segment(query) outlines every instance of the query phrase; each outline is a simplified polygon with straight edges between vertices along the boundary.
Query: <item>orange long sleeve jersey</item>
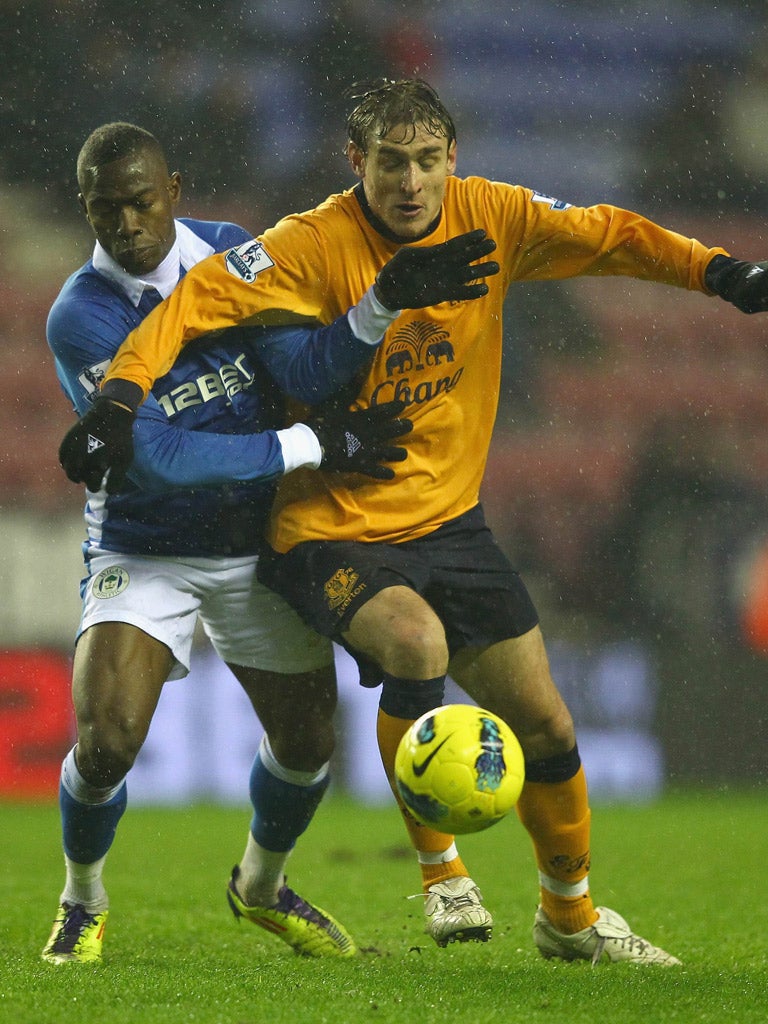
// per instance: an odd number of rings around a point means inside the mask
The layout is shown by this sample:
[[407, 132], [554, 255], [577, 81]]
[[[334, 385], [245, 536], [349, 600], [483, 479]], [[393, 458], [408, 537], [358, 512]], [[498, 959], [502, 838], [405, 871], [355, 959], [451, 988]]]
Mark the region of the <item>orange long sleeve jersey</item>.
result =
[[[583, 275], [624, 275], [706, 293], [703, 274], [712, 257], [726, 252], [662, 228], [635, 213], [607, 205], [579, 209], [521, 187], [482, 179], [449, 177], [440, 222], [418, 245], [432, 245], [481, 226], [496, 241], [501, 273], [487, 280], [490, 292], [482, 299], [403, 311], [388, 330], [357, 396], [356, 405], [363, 406], [403, 398], [415, 429], [403, 440], [409, 457], [395, 467], [396, 479], [384, 483], [300, 469], [282, 479], [268, 539], [278, 551], [285, 551], [301, 541], [323, 539], [400, 542], [422, 536], [473, 507], [478, 500], [499, 397], [502, 344], [502, 305], [511, 282], [560, 279]], [[130, 380], [146, 391], [170, 367], [184, 343], [205, 333], [246, 321], [257, 323], [294, 322], [303, 318], [329, 323], [356, 303], [400, 245], [383, 237], [367, 219], [353, 189], [333, 196], [311, 211], [286, 217], [249, 246], [210, 257], [191, 270], [173, 292], [122, 344], [105, 379]]]

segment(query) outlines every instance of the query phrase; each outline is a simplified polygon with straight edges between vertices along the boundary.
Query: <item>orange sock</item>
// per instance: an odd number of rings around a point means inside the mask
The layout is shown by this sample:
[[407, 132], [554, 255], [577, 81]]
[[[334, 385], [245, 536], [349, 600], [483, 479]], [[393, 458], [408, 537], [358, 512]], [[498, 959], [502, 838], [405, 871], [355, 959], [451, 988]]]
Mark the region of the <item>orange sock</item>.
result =
[[413, 721], [394, 717], [379, 709], [377, 721], [377, 736], [380, 754], [386, 775], [398, 805], [411, 842], [418, 855], [424, 889], [438, 882], [461, 875], [469, 875], [455, 848], [453, 836], [442, 833], [421, 824], [415, 820], [400, 799], [394, 779], [394, 761], [399, 741]]
[[571, 934], [589, 926], [598, 918], [589, 892], [588, 877], [590, 862], [590, 814], [584, 770], [581, 766], [577, 773], [565, 782], [526, 782], [517, 807], [518, 816], [533, 840], [539, 872], [541, 906], [557, 930]]
[[[447, 860], [441, 860], [435, 863], [424, 863], [420, 858], [419, 863], [422, 876], [422, 885], [425, 892], [433, 885], [459, 876], [468, 876], [468, 872], [460, 856], [456, 853], [457, 855]], [[419, 857], [424, 856], [419, 850]], [[449, 856], [448, 850], [443, 852]], [[451, 847], [455, 848], [451, 842]]]

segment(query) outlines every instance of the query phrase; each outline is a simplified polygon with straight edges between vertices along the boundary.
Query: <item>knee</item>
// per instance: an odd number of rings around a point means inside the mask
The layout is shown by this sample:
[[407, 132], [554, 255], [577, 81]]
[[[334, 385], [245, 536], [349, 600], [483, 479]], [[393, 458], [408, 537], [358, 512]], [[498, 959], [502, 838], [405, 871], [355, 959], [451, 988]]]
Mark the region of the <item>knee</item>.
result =
[[542, 731], [554, 753], [562, 753], [571, 749], [576, 742], [574, 725], [572, 717], [568, 708], [564, 702], [560, 701], [558, 705], [551, 713], [546, 720]]
[[335, 749], [335, 735], [334, 716], [337, 704], [337, 688], [335, 671], [333, 665], [303, 673], [289, 674], [267, 672], [230, 665], [249, 697], [255, 712], [268, 738], [270, 747], [278, 763], [289, 770], [316, 772], [331, 759]]
[[100, 788], [116, 785], [128, 772], [133, 765], [145, 738], [145, 731], [135, 722], [99, 716], [86, 722], [78, 722], [77, 751], [77, 762], [80, 773], [89, 784]]
[[561, 700], [537, 720], [532, 727], [521, 733], [518, 737], [527, 760], [536, 760], [564, 754], [572, 750], [576, 743], [574, 723], [566, 704]]
[[306, 722], [294, 722], [290, 729], [272, 728], [268, 731], [269, 744], [277, 761], [285, 768], [297, 771], [314, 772], [330, 761], [335, 749], [335, 731], [331, 720], [319, 718]]
[[396, 587], [379, 593], [356, 614], [347, 637], [351, 644], [376, 661], [385, 673], [394, 677], [415, 679], [436, 677], [446, 673], [449, 659], [448, 647], [442, 623], [428, 603], [408, 588]]
[[95, 787], [115, 786], [131, 768], [146, 737], [161, 690], [173, 663], [173, 656], [167, 646], [137, 628], [121, 622], [105, 622], [90, 627], [80, 637], [75, 652], [72, 689], [77, 725], [77, 765], [85, 780]]
[[389, 672], [390, 675], [405, 678], [429, 678], [442, 675], [447, 671], [449, 656], [445, 633], [441, 622], [428, 607], [427, 614], [414, 618], [408, 614], [398, 621], [388, 654], [388, 660], [395, 670]]

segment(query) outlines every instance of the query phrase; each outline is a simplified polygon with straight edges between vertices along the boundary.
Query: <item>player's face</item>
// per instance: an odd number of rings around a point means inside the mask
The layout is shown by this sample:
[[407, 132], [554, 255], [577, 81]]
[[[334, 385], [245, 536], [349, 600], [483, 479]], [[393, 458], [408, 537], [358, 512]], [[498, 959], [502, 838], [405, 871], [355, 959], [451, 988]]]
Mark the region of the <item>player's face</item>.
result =
[[412, 241], [424, 235], [439, 213], [444, 196], [446, 179], [454, 172], [456, 163], [455, 141], [450, 144], [445, 137], [433, 134], [423, 126], [418, 126], [414, 134], [410, 127], [397, 127], [383, 137], [373, 136], [369, 142], [368, 150], [365, 154], [350, 142], [348, 151], [349, 159], [356, 174], [362, 179], [368, 203], [372, 211], [388, 229], [404, 241]]
[[108, 163], [92, 171], [88, 189], [79, 198], [96, 237], [107, 252], [130, 274], [140, 276], [156, 269], [171, 249], [175, 239], [174, 210], [180, 197], [181, 179], [177, 171], [169, 175], [165, 162], [157, 155], [150, 151]]

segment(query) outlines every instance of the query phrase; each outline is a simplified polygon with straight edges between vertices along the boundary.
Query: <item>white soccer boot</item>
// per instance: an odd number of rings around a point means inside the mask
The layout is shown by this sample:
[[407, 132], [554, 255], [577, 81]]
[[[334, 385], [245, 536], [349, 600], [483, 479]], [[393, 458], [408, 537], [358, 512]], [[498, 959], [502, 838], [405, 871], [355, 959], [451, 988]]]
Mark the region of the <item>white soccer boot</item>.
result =
[[426, 933], [431, 936], [440, 947], [445, 947], [449, 942], [488, 941], [492, 936], [493, 919], [490, 913], [483, 905], [481, 892], [470, 877], [458, 876], [429, 886], [425, 899]]
[[616, 912], [604, 907], [595, 908], [599, 918], [592, 925], [574, 934], [565, 934], [556, 930], [540, 906], [536, 912], [533, 933], [534, 942], [545, 959], [557, 958], [569, 961], [580, 959], [590, 960], [593, 966], [601, 960], [647, 965], [670, 966], [681, 965], [680, 960], [633, 933], [625, 920]]

